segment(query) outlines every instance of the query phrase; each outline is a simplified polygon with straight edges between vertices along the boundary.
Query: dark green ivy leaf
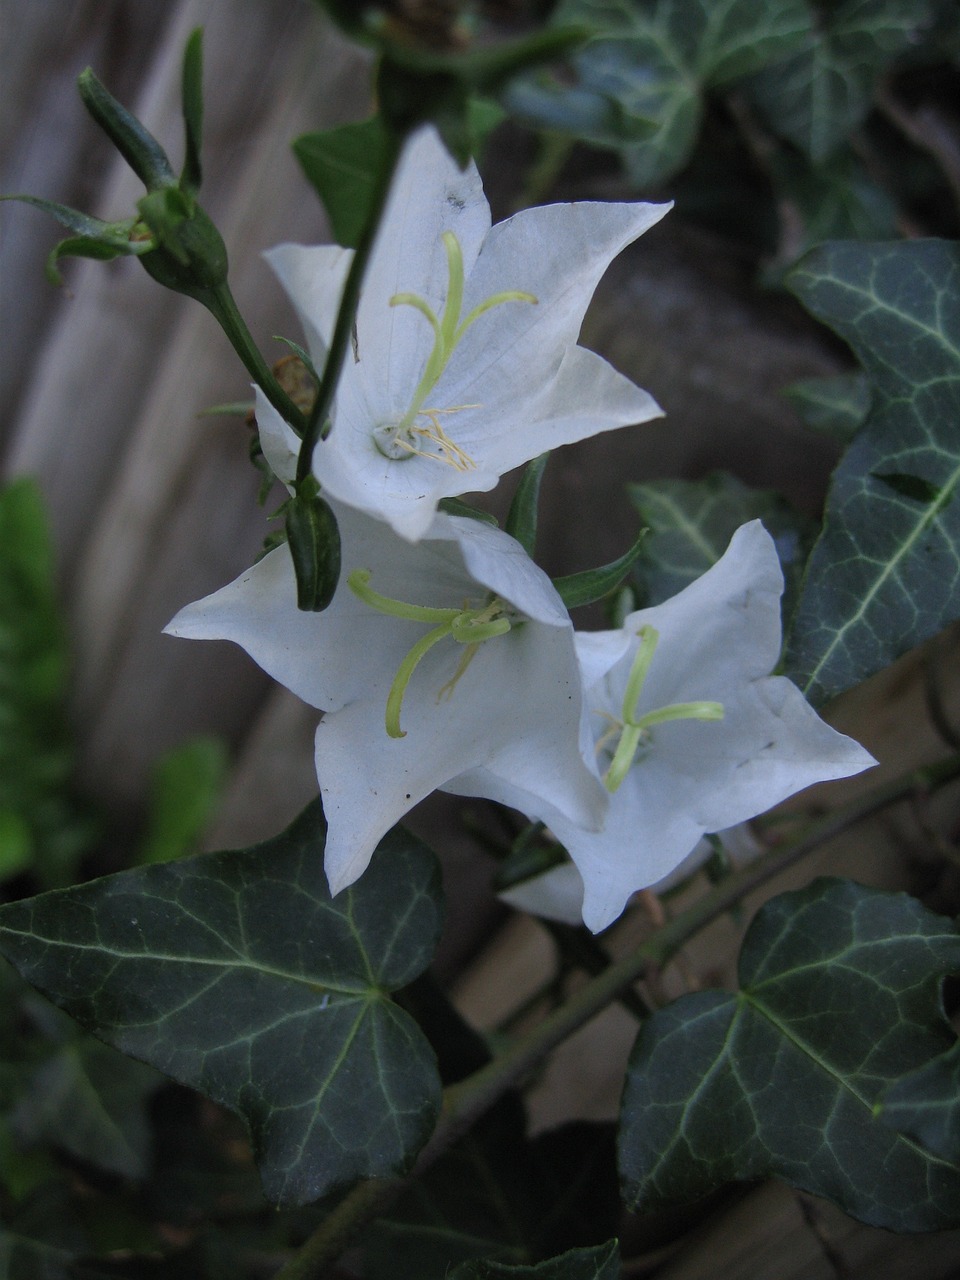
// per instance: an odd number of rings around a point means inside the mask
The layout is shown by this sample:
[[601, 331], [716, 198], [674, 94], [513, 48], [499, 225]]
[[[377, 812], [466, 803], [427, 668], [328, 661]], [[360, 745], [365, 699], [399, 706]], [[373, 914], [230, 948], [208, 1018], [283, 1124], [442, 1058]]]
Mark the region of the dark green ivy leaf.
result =
[[796, 589], [813, 533], [808, 522], [773, 491], [753, 489], [728, 473], [715, 472], [698, 481], [664, 480], [628, 486], [629, 495], [649, 530], [635, 571], [641, 606], [650, 607], [670, 598], [704, 573], [723, 555], [736, 528], [751, 520], [759, 518], [774, 539], [785, 576], [787, 601]]
[[146, 1174], [150, 1138], [145, 1105], [163, 1078], [150, 1068], [125, 1057], [91, 1037], [76, 1036], [38, 1067], [11, 1116], [11, 1126], [21, 1144], [28, 1147], [45, 1142], [67, 1151], [80, 1160], [128, 1178], [141, 1178]]
[[618, 1241], [613, 1240], [595, 1247], [573, 1249], [561, 1256], [532, 1266], [516, 1266], [489, 1260], [474, 1260], [461, 1264], [452, 1274], [449, 1280], [618, 1280], [620, 1273]]
[[436, 861], [425, 847], [399, 828], [385, 837], [361, 881], [331, 900], [323, 870], [325, 826], [318, 800], [283, 834], [251, 850], [203, 856], [126, 872], [0, 909], [0, 949], [28, 980], [104, 1040], [239, 1112], [248, 1125], [268, 1198], [287, 1205], [312, 1201], [353, 1180], [404, 1172], [432, 1130], [441, 1091], [434, 1056], [416, 1024], [389, 999], [388, 992], [409, 983], [430, 961], [442, 920]]
[[898, 1080], [886, 1093], [880, 1111], [880, 1118], [896, 1129], [913, 1137], [931, 1152], [960, 1165], [960, 1041], [942, 1055]]
[[915, 43], [930, 18], [930, 5], [923, 0], [845, 0], [828, 6], [817, 6], [817, 20], [811, 24], [802, 47], [785, 59], [769, 65], [750, 82], [747, 90], [773, 132], [799, 146], [815, 163], [825, 161], [863, 120], [870, 109], [875, 84], [897, 55]]
[[706, 91], [742, 77], [796, 47], [806, 38], [812, 22], [805, 0], [568, 0], [555, 11], [554, 21], [584, 24], [592, 33], [592, 39], [573, 59], [574, 84], [522, 85], [510, 96], [515, 109], [597, 144], [622, 148], [632, 179], [641, 185], [664, 180], [684, 166], [697, 140]]
[[872, 387], [872, 410], [838, 466], [828, 495], [824, 530], [811, 555], [787, 650], [788, 672], [814, 702], [821, 701], [868, 677], [960, 615], [960, 504], [956, 500], [960, 466], [960, 247], [947, 241], [919, 240], [905, 243], [827, 244], [809, 254], [788, 278], [789, 286], [809, 310], [848, 342], [863, 365]]
[[860, 372], [799, 380], [786, 388], [784, 394], [789, 398], [808, 428], [845, 444], [849, 443], [866, 418], [870, 408], [871, 396], [869, 379]]
[[931, 1153], [877, 1118], [877, 1105], [889, 1084], [941, 1054], [956, 1041], [939, 997], [942, 975], [960, 966], [960, 936], [950, 921], [932, 914], [910, 897], [823, 878], [802, 891], [780, 895], [760, 909], [745, 938], [739, 962], [740, 990], [735, 994], [707, 991], [684, 997], [654, 1014], [641, 1030], [629, 1064], [622, 1111], [620, 1166], [628, 1206], [649, 1210], [663, 1203], [695, 1200], [727, 1182], [773, 1175], [831, 1201], [868, 1224], [898, 1231], [927, 1231], [960, 1225], [960, 1166]]

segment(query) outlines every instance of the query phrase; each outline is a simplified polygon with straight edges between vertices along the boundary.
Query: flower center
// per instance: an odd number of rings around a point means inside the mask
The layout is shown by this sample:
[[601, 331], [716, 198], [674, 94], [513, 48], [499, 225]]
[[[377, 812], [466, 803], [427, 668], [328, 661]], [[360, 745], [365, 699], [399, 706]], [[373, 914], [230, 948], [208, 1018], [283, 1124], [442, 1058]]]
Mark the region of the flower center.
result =
[[433, 329], [434, 343], [409, 407], [399, 421], [379, 424], [373, 430], [374, 443], [383, 455], [393, 460], [421, 456], [445, 463], [462, 472], [475, 468], [475, 461], [449, 437], [440, 421], [441, 416], [481, 406], [462, 405], [445, 408], [423, 408], [426, 399], [441, 377], [461, 339], [478, 318], [493, 308], [509, 301], [524, 301], [535, 305], [538, 301], [532, 294], [520, 291], [505, 291], [492, 295], [477, 305], [461, 320], [464, 286], [464, 268], [461, 248], [455, 235], [448, 231], [442, 235], [448, 270], [448, 287], [442, 315], [439, 319], [425, 299], [413, 293], [398, 293], [389, 299], [390, 306], [407, 305], [419, 310]]
[[406, 733], [400, 726], [400, 715], [404, 694], [418, 664], [435, 644], [448, 637], [465, 647], [454, 675], [438, 692], [437, 700], [450, 696], [475, 655], [481, 643], [508, 632], [513, 625], [508, 613], [510, 608], [500, 599], [495, 597], [478, 607], [436, 608], [411, 604], [384, 596], [369, 587], [371, 571], [357, 568], [347, 577], [348, 585], [357, 597], [377, 611], [386, 615], [422, 623], [433, 623], [432, 628], [416, 642], [402, 660], [389, 690], [386, 707], [385, 725], [388, 736], [401, 739]]
[[638, 633], [640, 642], [629, 675], [621, 707], [621, 718], [606, 715], [612, 724], [596, 743], [598, 751], [606, 747], [616, 736], [618, 740], [603, 780], [607, 790], [613, 793], [620, 787], [637, 757], [638, 750], [648, 745], [652, 738], [651, 730], [655, 725], [675, 720], [690, 719], [705, 721], [723, 720], [724, 708], [720, 702], [704, 701], [672, 704], [638, 715], [638, 704], [659, 640], [659, 633], [652, 626], [643, 626]]

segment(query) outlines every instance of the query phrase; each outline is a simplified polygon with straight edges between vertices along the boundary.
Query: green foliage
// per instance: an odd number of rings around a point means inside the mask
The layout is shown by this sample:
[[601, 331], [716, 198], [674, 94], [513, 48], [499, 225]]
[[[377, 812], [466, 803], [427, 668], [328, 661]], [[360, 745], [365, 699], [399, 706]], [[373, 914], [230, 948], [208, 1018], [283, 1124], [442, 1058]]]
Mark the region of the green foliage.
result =
[[955, 1164], [960, 1164], [960, 1041], [942, 1055], [898, 1080], [888, 1091], [883, 1100], [879, 1114], [882, 1120], [915, 1139], [930, 1151]]
[[439, 933], [441, 912], [436, 864], [427, 849], [399, 829], [385, 838], [362, 880], [332, 901], [322, 872], [325, 829], [319, 803], [315, 801], [285, 833], [251, 850], [205, 856], [131, 871], [0, 909], [0, 947], [21, 973], [98, 1036], [242, 1114], [250, 1129], [266, 1195], [277, 1202], [304, 1203], [359, 1178], [403, 1172], [432, 1129], [439, 1103], [439, 1084], [432, 1052], [414, 1022], [389, 999], [388, 992], [408, 983], [428, 964]]
[[513, 1266], [489, 1260], [477, 1260], [461, 1264], [452, 1274], [451, 1280], [548, 1280], [618, 1280], [620, 1273], [618, 1242], [613, 1240], [606, 1244], [592, 1248], [574, 1249], [561, 1256], [533, 1266]]
[[621, 556], [601, 567], [553, 579], [555, 588], [568, 609], [584, 606], [594, 603], [613, 593], [621, 586], [640, 554], [644, 543], [645, 531], [642, 531], [632, 546]]
[[876, 1113], [887, 1086], [943, 1053], [955, 1041], [939, 993], [942, 975], [960, 965], [960, 936], [950, 921], [934, 915], [912, 899], [836, 880], [818, 880], [807, 889], [778, 896], [760, 909], [745, 938], [739, 964], [740, 989], [736, 994], [708, 991], [686, 996], [654, 1014], [642, 1028], [631, 1056], [623, 1102], [619, 1165], [629, 1206], [646, 1210], [669, 1201], [696, 1199], [727, 1182], [773, 1175], [830, 1200], [867, 1223], [899, 1231], [926, 1231], [960, 1225], [960, 1166], [930, 1152], [880, 1120]]
[[527, 1139], [523, 1108], [516, 1095], [508, 1095], [407, 1192], [369, 1232], [364, 1253], [366, 1280], [392, 1280], [399, 1275], [417, 1276], [417, 1280], [448, 1280], [451, 1264], [479, 1258], [520, 1266], [615, 1233], [619, 1213], [612, 1126], [579, 1122]]
[[759, 518], [775, 541], [786, 581], [785, 605], [789, 609], [813, 534], [808, 522], [773, 491], [752, 489], [728, 473], [716, 472], [698, 481], [666, 480], [628, 486], [628, 492], [649, 530], [634, 573], [641, 606], [647, 607], [658, 604], [682, 590], [720, 559], [737, 527], [748, 521]]
[[866, 418], [870, 408], [871, 395], [869, 381], [863, 373], [852, 373], [805, 379], [791, 384], [785, 392], [808, 428], [845, 444], [849, 443]]
[[952, 243], [932, 240], [895, 244], [837, 243], [813, 251], [790, 276], [788, 284], [810, 311], [849, 342], [871, 381], [872, 410], [836, 469], [828, 497], [824, 530], [812, 553], [787, 648], [787, 671], [814, 701], [823, 700], [871, 675], [960, 615], [960, 503], [955, 499], [960, 475], [960, 440], [956, 428], [960, 406], [960, 250]]
[[308, 180], [318, 193], [328, 213], [336, 241], [343, 246], [356, 248], [367, 225], [380, 171], [387, 157], [388, 141], [386, 129], [380, 117], [376, 116], [364, 122], [343, 125], [326, 131], [303, 135], [292, 142], [294, 153]]
[[157, 762], [152, 771], [150, 800], [145, 833], [135, 861], [139, 865], [168, 861], [194, 851], [219, 802], [227, 773], [228, 759], [226, 748], [218, 738], [197, 738], [167, 753]]
[[758, 73], [746, 88], [771, 130], [795, 144], [815, 162], [826, 161], [867, 115], [876, 83], [898, 54], [908, 50], [931, 19], [930, 5], [922, 0], [842, 0], [823, 9], [805, 5], [812, 20], [801, 47], [784, 59]]
[[504, 526], [506, 532], [516, 539], [532, 558], [535, 552], [541, 482], [550, 454], [547, 452], [532, 460], [525, 468], [517, 485]]
[[13, 482], [0, 493], [0, 691], [0, 879], [30, 871], [44, 888], [66, 884], [73, 880], [78, 862], [94, 836], [94, 823], [74, 799], [69, 786], [74, 764], [73, 742], [66, 711], [68, 652], [56, 594], [54, 553], [40, 494], [34, 482], [25, 478]]

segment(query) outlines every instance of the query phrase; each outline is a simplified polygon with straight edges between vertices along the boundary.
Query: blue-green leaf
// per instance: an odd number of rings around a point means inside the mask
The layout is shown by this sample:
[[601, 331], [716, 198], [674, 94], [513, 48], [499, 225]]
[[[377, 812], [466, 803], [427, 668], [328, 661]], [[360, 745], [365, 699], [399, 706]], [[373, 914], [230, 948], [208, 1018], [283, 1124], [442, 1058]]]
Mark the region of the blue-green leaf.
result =
[[728, 473], [715, 472], [698, 481], [668, 480], [628, 485], [628, 492], [649, 530], [635, 571], [642, 606], [657, 605], [682, 590], [720, 559], [736, 529], [750, 520], [760, 519], [775, 541], [787, 584], [787, 599], [794, 593], [814, 533], [806, 520], [773, 491], [753, 489]]
[[131, 871], [0, 908], [0, 949], [30, 982], [103, 1039], [240, 1113], [249, 1127], [265, 1191], [270, 1200], [290, 1204], [312, 1201], [353, 1180], [404, 1172], [431, 1131], [439, 1107], [440, 1087], [432, 1051], [414, 1022], [389, 999], [389, 992], [409, 983], [430, 962], [442, 919], [437, 866], [429, 850], [399, 828], [385, 837], [361, 881], [331, 900], [323, 871], [324, 821], [315, 801], [285, 833], [251, 850], [203, 856]]
[[851, 373], [812, 378], [800, 380], [787, 387], [784, 393], [791, 401], [808, 428], [847, 445], [867, 417], [870, 408], [871, 396], [869, 379], [862, 373]]
[[820, 10], [801, 47], [784, 60], [765, 67], [748, 86], [751, 97], [773, 131], [800, 147], [816, 163], [824, 160], [835, 151], [868, 114], [876, 81], [897, 55], [917, 41], [930, 16], [930, 5], [922, 0], [845, 0]]
[[814, 701], [822, 701], [879, 670], [960, 615], [960, 432], [960, 247], [947, 241], [922, 240], [904, 243], [824, 245], [807, 256], [787, 279], [790, 287], [813, 314], [825, 322], [851, 345], [871, 383], [873, 409], [836, 469], [827, 502], [824, 530], [811, 555], [786, 654], [787, 671]]
[[879, 1114], [882, 1120], [914, 1138], [929, 1150], [960, 1165], [960, 1041], [942, 1055], [898, 1080], [885, 1094]]
[[735, 995], [713, 990], [686, 996], [654, 1014], [642, 1028], [630, 1059], [622, 1111], [620, 1164], [627, 1202], [633, 1209], [698, 1198], [727, 1182], [775, 1175], [807, 1191], [828, 1198], [854, 1217], [893, 1231], [927, 1231], [960, 1225], [960, 1166], [933, 1153], [883, 1122], [876, 1107], [890, 1083], [929, 1062], [956, 1042], [939, 998], [942, 975], [960, 966], [960, 936], [952, 922], [931, 913], [913, 899], [836, 880], [820, 880], [802, 891], [780, 895], [760, 909], [746, 936], [739, 962], [740, 989]]

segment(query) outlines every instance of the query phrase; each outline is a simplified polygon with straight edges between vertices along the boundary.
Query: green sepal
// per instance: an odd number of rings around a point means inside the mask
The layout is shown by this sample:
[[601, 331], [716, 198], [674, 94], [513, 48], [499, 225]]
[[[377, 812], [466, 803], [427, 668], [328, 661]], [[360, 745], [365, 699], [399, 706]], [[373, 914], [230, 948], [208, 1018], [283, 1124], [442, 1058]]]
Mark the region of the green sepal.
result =
[[176, 179], [165, 151], [144, 126], [106, 90], [91, 69], [87, 68], [78, 78], [79, 93], [88, 112], [108, 136], [131, 168], [149, 190], [176, 185]]
[[439, 500], [438, 509], [450, 515], [478, 520], [495, 528], [499, 527], [499, 522], [493, 514], [472, 506], [455, 497], [446, 497]]
[[388, 155], [388, 133], [381, 117], [375, 116], [370, 119], [300, 136], [292, 144], [293, 151], [305, 175], [320, 197], [326, 209], [337, 243], [349, 248], [357, 248], [367, 227], [375, 198], [379, 175]]
[[621, 585], [640, 554], [646, 530], [642, 530], [637, 539], [628, 551], [618, 558], [599, 568], [553, 579], [553, 585], [568, 609], [588, 605], [600, 600], [614, 591]]
[[46, 274], [51, 283], [59, 285], [64, 281], [57, 265], [61, 257], [80, 256], [102, 260], [110, 260], [119, 256], [138, 256], [146, 253], [153, 247], [150, 241], [131, 240], [131, 234], [138, 221], [133, 218], [116, 222], [107, 222], [59, 203], [23, 194], [0, 197], [0, 199], [25, 203], [49, 213], [58, 221], [76, 234], [59, 242], [50, 253], [46, 265]]
[[309, 476], [286, 506], [285, 528], [297, 582], [298, 608], [303, 611], [320, 612], [330, 604], [339, 581], [341, 562], [340, 538], [336, 519], [330, 506], [320, 494], [315, 480]]
[[202, 28], [196, 28], [191, 33], [184, 50], [182, 85], [182, 108], [185, 132], [185, 156], [179, 184], [181, 189], [193, 193], [199, 190], [202, 182], [202, 170], [201, 157], [203, 113], [202, 78]]
[[543, 474], [550, 455], [548, 451], [535, 458], [526, 466], [518, 484], [504, 525], [505, 531], [517, 540], [531, 558], [534, 553], [537, 529], [539, 496]]
[[141, 259], [145, 268], [152, 277], [166, 287], [199, 300], [216, 312], [207, 295], [225, 284], [228, 270], [227, 249], [215, 225], [192, 196], [176, 187], [168, 187], [147, 193], [136, 205], [143, 221], [159, 244]]

